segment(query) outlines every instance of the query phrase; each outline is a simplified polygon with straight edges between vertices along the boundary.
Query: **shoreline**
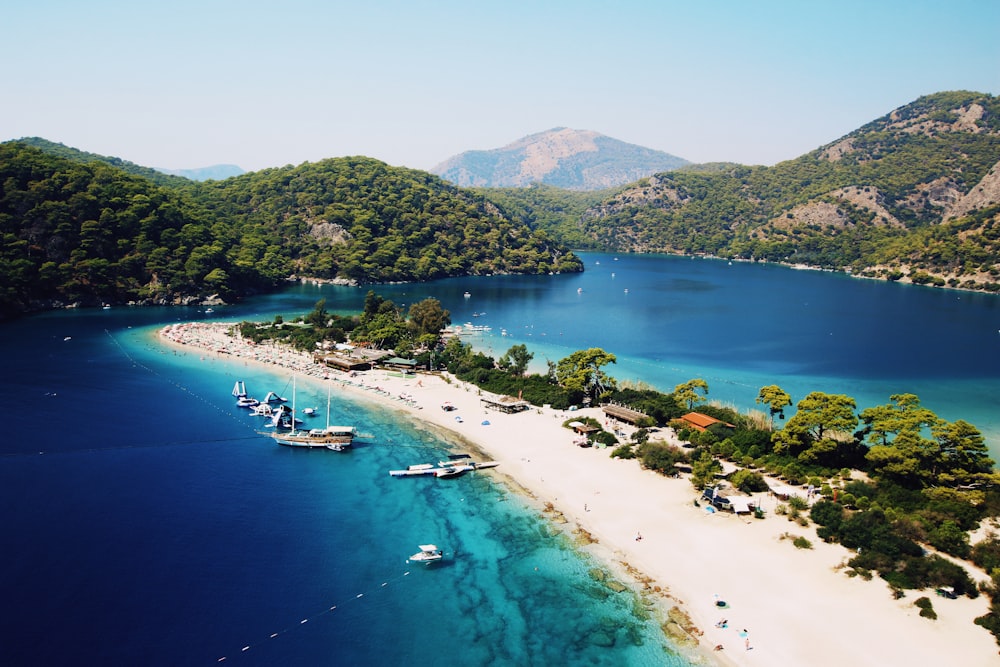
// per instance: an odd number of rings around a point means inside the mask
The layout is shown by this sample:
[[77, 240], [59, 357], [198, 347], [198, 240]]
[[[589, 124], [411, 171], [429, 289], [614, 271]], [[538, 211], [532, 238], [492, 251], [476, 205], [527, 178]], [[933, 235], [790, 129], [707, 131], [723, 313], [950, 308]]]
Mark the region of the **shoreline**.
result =
[[[398, 377], [381, 370], [359, 373], [355, 379], [313, 363], [309, 355], [271, 346], [250, 346], [224, 335], [231, 323], [183, 323], [160, 328], [157, 339], [166, 344], [199, 349], [218, 358], [284, 368], [321, 384], [326, 376], [357, 399], [377, 402], [406, 416], [444, 430], [500, 465], [497, 470], [511, 491], [526, 494], [532, 504], [588, 554], [657, 605], [665, 622], [676, 605], [690, 621], [698, 646], [691, 648], [678, 641], [681, 654], [702, 664], [763, 665], [819, 663], [864, 665], [950, 663], [969, 665], [994, 665], [998, 650], [991, 635], [971, 621], [986, 612], [986, 598], [944, 600], [927, 591], [909, 591], [904, 599], [894, 600], [884, 581], [849, 578], [839, 570], [851, 552], [817, 540], [813, 526], [804, 528], [774, 513], [775, 499], [763, 497], [765, 520], [744, 519], [722, 512], [710, 514], [692, 502], [698, 495], [687, 479], [669, 479], [641, 468], [637, 460], [610, 459], [610, 449], [580, 448], [572, 445], [573, 434], [561, 425], [575, 414], [605, 420], [598, 407], [570, 413], [538, 407], [515, 415], [483, 410], [478, 387], [432, 374]], [[912, 601], [928, 594], [939, 617], [933, 622], [920, 617]], [[787, 535], [807, 537], [813, 549], [795, 549]], [[448, 413], [439, 408], [447, 400], [458, 408]], [[729, 620], [728, 628], [715, 627], [722, 618]], [[728, 603], [722, 610], [715, 605], [718, 598]]]

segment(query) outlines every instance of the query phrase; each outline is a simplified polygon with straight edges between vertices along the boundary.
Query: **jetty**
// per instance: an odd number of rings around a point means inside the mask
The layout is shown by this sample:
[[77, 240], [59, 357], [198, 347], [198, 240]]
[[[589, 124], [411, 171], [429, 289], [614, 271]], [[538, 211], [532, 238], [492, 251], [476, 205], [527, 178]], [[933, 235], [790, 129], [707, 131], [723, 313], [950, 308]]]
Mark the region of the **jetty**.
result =
[[390, 476], [397, 477], [426, 476], [443, 477], [456, 476], [465, 472], [496, 467], [500, 463], [496, 461], [475, 462], [471, 461], [439, 461], [437, 467], [430, 463], [410, 465], [406, 469], [389, 471]]

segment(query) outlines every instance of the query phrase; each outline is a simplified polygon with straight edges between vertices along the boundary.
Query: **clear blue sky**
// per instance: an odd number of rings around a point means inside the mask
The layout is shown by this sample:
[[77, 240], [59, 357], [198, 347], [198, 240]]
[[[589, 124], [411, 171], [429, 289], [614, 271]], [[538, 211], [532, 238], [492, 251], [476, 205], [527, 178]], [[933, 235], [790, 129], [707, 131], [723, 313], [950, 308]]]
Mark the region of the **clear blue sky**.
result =
[[243, 0], [233, 1], [8, 0], [0, 8], [0, 140], [36, 136], [148, 166], [183, 169], [230, 162], [250, 171], [345, 155], [368, 155], [396, 165], [427, 169], [464, 150], [496, 148], [532, 133], [562, 126], [593, 131], [692, 160], [770, 164], [797, 157], [928, 93], [964, 89], [1000, 95], [1000, 0], [796, 0], [438, 1]]

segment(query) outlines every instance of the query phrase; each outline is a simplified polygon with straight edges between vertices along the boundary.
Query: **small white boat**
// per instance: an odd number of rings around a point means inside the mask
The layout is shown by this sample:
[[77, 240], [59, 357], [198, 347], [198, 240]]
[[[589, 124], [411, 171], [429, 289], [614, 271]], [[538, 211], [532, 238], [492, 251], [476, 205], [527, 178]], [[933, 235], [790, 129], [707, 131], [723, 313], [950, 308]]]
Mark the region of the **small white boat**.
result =
[[471, 297], [471, 293], [467, 291], [464, 294], [464, 298], [469, 298]]
[[314, 407], [303, 408], [303, 415], [310, 417], [316, 416], [318, 409]]
[[418, 545], [421, 551], [411, 556], [408, 561], [428, 564], [439, 561], [443, 559], [443, 551], [433, 544], [428, 544], [424, 545]]

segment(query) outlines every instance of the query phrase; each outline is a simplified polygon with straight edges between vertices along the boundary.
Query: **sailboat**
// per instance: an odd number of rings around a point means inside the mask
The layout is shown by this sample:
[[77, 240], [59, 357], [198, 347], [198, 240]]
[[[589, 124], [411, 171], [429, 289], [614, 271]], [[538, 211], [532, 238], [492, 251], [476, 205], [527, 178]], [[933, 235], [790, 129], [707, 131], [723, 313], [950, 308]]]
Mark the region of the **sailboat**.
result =
[[[298, 430], [293, 426], [290, 432], [286, 433], [275, 432], [271, 435], [278, 444], [293, 447], [318, 448], [324, 448], [334, 451], [343, 451], [351, 446], [356, 433], [355, 426], [330, 426], [330, 397], [331, 393], [330, 384], [328, 384], [327, 417], [327, 427], [305, 430]], [[293, 381], [292, 415], [294, 421], [295, 407], [295, 392]]]

